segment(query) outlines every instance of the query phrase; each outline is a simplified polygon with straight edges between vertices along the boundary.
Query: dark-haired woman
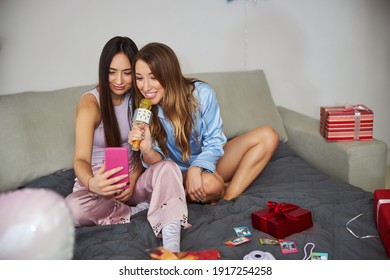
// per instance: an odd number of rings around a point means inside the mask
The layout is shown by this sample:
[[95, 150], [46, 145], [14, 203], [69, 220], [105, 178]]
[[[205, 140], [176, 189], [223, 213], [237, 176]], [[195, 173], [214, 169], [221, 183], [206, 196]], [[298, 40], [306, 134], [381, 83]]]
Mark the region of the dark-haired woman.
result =
[[[180, 251], [180, 233], [181, 227], [188, 227], [187, 208], [185, 193], [182, 187], [182, 175], [179, 168], [173, 161], [167, 160], [159, 161], [144, 170], [141, 163], [139, 154], [131, 150], [127, 141], [130, 130], [131, 108], [133, 94], [131, 64], [138, 50], [136, 45], [130, 38], [117, 36], [108, 41], [102, 50], [99, 66], [99, 83], [94, 89], [82, 95], [76, 109], [75, 116], [75, 139], [74, 168], [76, 176], [73, 192], [65, 199], [73, 215], [76, 226], [103, 225], [125, 223], [129, 223], [132, 216], [140, 211], [148, 209], [148, 220], [156, 236], [162, 235], [164, 247], [172, 251]], [[106, 147], [121, 147], [128, 148], [130, 170], [129, 174], [114, 176], [121, 168], [105, 170], [104, 153]], [[119, 183], [128, 176], [128, 183]]]

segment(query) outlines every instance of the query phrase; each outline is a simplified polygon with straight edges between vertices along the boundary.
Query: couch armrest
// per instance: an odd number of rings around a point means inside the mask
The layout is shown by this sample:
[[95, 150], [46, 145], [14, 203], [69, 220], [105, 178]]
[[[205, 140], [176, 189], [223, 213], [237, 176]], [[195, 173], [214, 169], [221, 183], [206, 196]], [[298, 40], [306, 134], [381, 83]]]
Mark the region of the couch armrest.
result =
[[280, 114], [281, 114], [288, 137], [288, 145], [300, 156], [313, 166], [325, 173], [331, 176], [336, 177], [351, 184], [372, 192], [373, 190], [385, 187], [387, 152], [387, 146], [384, 142], [375, 139], [371, 141], [327, 142], [319, 132], [320, 122], [318, 120], [280, 106], [278, 108]]

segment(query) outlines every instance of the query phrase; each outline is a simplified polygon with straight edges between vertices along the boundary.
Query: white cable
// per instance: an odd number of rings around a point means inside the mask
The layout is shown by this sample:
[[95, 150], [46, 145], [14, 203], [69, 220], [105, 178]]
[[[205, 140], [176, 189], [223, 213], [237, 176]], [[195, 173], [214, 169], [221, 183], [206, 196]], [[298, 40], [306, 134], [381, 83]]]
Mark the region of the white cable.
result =
[[380, 236], [377, 235], [373, 235], [359, 236], [354, 233], [348, 226], [349, 224], [361, 216], [365, 214], [363, 213], [362, 213], [358, 215], [347, 222], [346, 225], [347, 230], [355, 237], [360, 239], [371, 238], [375, 238]]
[[[309, 260], [315, 247], [315, 244], [310, 242], [308, 242], [304, 247], [304, 255], [305, 253], [303, 260]], [[308, 255], [306, 250], [308, 245], [312, 245], [312, 247], [310, 251], [310, 255], [309, 253]]]

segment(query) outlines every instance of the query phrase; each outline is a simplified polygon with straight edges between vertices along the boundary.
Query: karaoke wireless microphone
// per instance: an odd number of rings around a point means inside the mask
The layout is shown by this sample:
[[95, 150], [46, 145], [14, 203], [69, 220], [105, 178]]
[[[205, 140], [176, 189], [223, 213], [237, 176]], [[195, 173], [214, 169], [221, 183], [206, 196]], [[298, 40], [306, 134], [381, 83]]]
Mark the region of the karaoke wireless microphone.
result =
[[[152, 109], [152, 103], [149, 99], [145, 98], [141, 100], [139, 108], [137, 108], [134, 112], [133, 119], [132, 117], [133, 125], [144, 124], [150, 125], [151, 124], [152, 116], [151, 107]], [[138, 151], [139, 149], [140, 144], [140, 140], [137, 140], [132, 142], [132, 150], [134, 151]]]

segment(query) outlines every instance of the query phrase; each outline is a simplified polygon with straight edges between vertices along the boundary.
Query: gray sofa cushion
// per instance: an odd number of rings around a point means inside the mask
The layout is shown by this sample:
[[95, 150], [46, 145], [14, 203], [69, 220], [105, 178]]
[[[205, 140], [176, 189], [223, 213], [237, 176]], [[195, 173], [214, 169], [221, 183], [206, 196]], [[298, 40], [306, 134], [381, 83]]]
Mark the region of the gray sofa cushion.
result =
[[83, 86], [45, 92], [27, 92], [10, 95], [0, 95], [0, 157], [3, 163], [0, 169], [0, 191], [12, 189], [38, 177], [49, 174], [62, 169], [72, 168], [72, 163], [74, 147], [74, 114], [75, 106], [82, 93], [92, 88], [92, 86]]
[[224, 123], [224, 132], [228, 138], [232, 138], [258, 126], [268, 125], [274, 128], [278, 134], [281, 141], [287, 142], [287, 134], [284, 127], [282, 119], [276, 107], [269, 88], [264, 72], [261, 70], [253, 70], [251, 71], [227, 72], [205, 73], [198, 73], [188, 74], [187, 76], [197, 78], [209, 84], [213, 87], [217, 94], [218, 101], [221, 109], [221, 113]]

